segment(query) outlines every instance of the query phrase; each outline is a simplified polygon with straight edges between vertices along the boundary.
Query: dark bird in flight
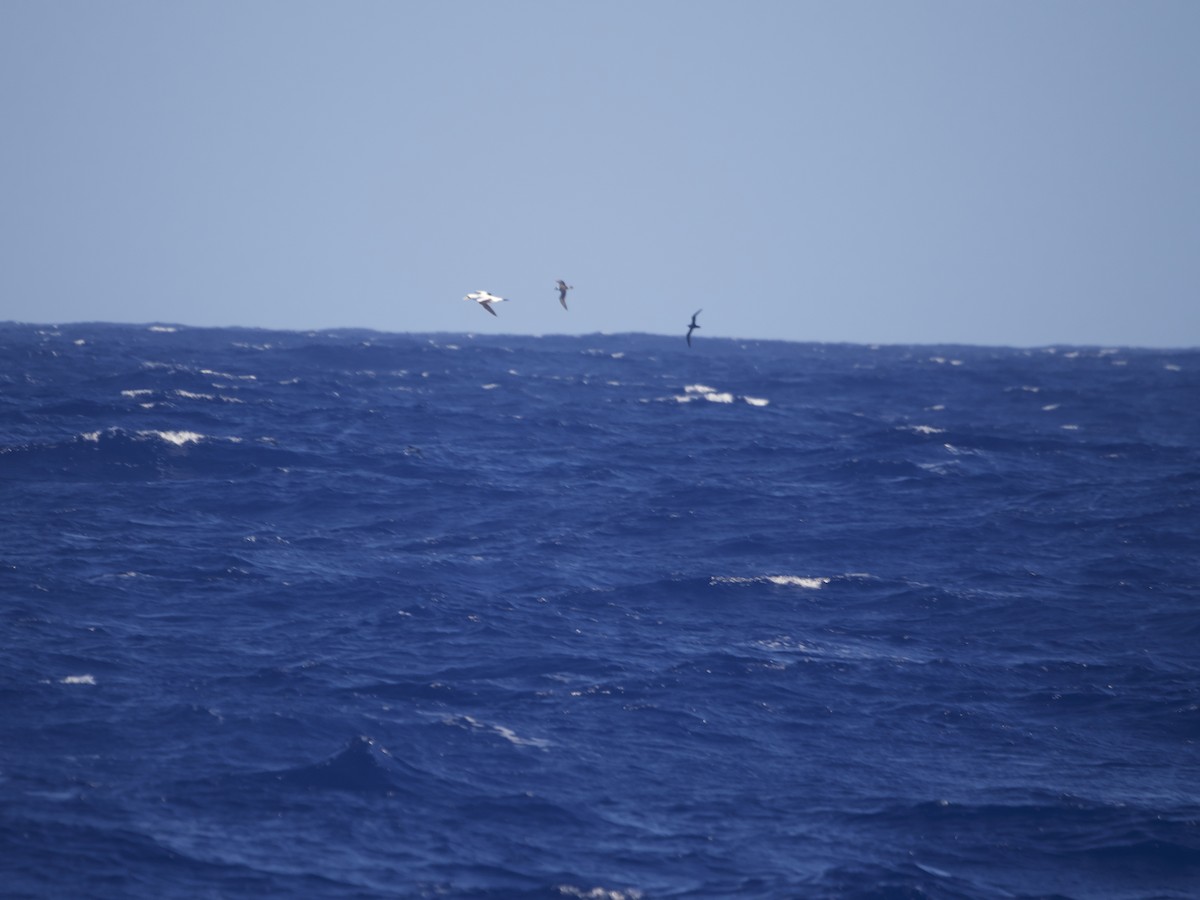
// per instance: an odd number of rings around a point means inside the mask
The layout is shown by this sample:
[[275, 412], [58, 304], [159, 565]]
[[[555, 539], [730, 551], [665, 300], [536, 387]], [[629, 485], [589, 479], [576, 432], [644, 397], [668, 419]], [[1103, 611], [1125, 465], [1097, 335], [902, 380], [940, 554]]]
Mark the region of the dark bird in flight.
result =
[[701, 327], [696, 322], [696, 318], [703, 309], [697, 311], [693, 315], [690, 323], [688, 327], [686, 338], [689, 348], [691, 345], [691, 336], [693, 331]]
[[566, 298], [567, 291], [574, 287], [566, 284], [563, 280], [559, 279], [556, 283], [559, 293], [560, 302], [565, 310], [567, 309]]

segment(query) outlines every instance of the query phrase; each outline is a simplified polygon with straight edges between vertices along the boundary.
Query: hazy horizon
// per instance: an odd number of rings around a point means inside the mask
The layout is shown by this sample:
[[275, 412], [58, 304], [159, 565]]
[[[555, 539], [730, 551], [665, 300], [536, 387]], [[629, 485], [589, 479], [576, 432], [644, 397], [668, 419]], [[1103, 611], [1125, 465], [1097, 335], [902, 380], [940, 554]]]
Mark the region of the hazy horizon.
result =
[[[918, 0], [904, 4], [661, 0], [651, 4], [461, 3], [179, 2], [61, 2], [0, 5], [0, 105], [9, 138], [0, 146], [0, 319], [144, 322], [298, 330], [361, 327], [399, 333], [676, 333], [702, 307], [701, 335], [850, 344], [1200, 346], [1200, 64], [1200, 4], [1170, 0], [1141, 5], [1106, 0], [994, 5]], [[461, 298], [481, 288], [509, 299], [494, 319]], [[553, 282], [574, 284], [564, 311]]]

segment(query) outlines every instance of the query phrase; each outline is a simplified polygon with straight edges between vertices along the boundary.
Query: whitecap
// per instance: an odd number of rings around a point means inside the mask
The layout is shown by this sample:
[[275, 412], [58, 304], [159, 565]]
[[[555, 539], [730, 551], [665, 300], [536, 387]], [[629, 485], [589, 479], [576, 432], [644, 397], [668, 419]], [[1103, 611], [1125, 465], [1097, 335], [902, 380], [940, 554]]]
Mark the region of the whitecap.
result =
[[767, 580], [774, 584], [785, 586], [795, 586], [814, 590], [819, 589], [832, 581], [827, 577], [815, 578], [811, 577], [791, 576], [767, 576]]
[[142, 436], [156, 436], [165, 441], [174, 444], [178, 446], [182, 446], [187, 443], [197, 443], [205, 439], [205, 435], [194, 432], [186, 431], [160, 431], [151, 430], [147, 431], [139, 431], [138, 434]]
[[1163, 366], [1164, 370], [1176, 372], [1182, 371], [1182, 367], [1180, 365], [1173, 363], [1165, 363]]
[[129, 390], [124, 390], [120, 392], [123, 397], [134, 398], [140, 396], [144, 396], [153, 394], [153, 391], [149, 389], [133, 389]]
[[[707, 400], [714, 402], [729, 403], [733, 402], [733, 395], [727, 392], [718, 392], [717, 389], [701, 384], [687, 385], [684, 389], [687, 395], [698, 395]], [[692, 399], [692, 396], [688, 396], [687, 399]]]
[[770, 401], [768, 399], [745, 396], [744, 399], [747, 404], [758, 407], [764, 407], [768, 405]]
[[1059, 408], [1061, 404], [1055, 403], [1047, 404], [1042, 407], [1042, 411], [1051, 411], [1055, 410]]
[[623, 891], [597, 887], [586, 890], [572, 885], [557, 885], [555, 889], [563, 896], [577, 898], [581, 900], [639, 900], [642, 896], [641, 892], [636, 890]]
[[830, 577], [814, 577], [790, 575], [765, 575], [748, 577], [742, 576], [714, 576], [710, 578], [710, 584], [738, 584], [769, 583], [784, 586], [794, 586], [814, 590], [819, 589], [833, 581]]
[[237, 375], [209, 369], [200, 369], [201, 374], [209, 376], [215, 376], [224, 378], [244, 380], [257, 380], [257, 375]]
[[165, 326], [153, 325], [148, 328], [148, 331], [152, 332], [167, 333], [173, 333], [177, 331], [177, 328], [169, 326]]
[[69, 675], [60, 679], [60, 683], [65, 684], [95, 685], [96, 681], [93, 675], [89, 674], [81, 675]]
[[1066, 430], [1076, 431], [1080, 429], [1080, 426], [1076, 424], [1064, 424], [1060, 426], [1061, 429]]
[[908, 430], [918, 434], [923, 434], [927, 435], [944, 433], [945, 429], [938, 428], [933, 426], [925, 425], [915, 425], [913, 426], [908, 426]]

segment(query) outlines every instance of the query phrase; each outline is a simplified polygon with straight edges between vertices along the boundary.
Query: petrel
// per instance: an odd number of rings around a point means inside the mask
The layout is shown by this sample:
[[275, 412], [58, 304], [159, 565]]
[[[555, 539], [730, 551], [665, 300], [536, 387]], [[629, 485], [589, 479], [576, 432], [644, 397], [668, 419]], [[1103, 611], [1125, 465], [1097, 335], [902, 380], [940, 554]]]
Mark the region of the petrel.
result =
[[493, 303], [504, 302], [505, 298], [493, 295], [486, 291], [477, 291], [466, 294], [463, 299], [475, 301], [483, 308], [496, 317], [497, 314], [491, 305]]
[[567, 309], [566, 298], [567, 291], [571, 289], [574, 286], [567, 285], [563, 280], [559, 279], [556, 283], [559, 293], [560, 302], [565, 310]]
[[701, 327], [696, 322], [696, 318], [702, 310], [702, 309], [695, 312], [692, 317], [691, 322], [688, 327], [686, 338], [689, 348], [691, 345], [691, 336], [693, 331]]

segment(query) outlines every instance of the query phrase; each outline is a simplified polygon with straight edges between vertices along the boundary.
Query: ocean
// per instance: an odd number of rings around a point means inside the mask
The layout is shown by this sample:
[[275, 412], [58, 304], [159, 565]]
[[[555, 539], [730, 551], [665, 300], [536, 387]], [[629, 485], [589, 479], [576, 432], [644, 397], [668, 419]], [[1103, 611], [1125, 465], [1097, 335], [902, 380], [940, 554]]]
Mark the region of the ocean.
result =
[[537, 336], [0, 324], [0, 893], [7, 898], [1096, 898], [1196, 898], [1200, 890], [1200, 350], [833, 345], [636, 334]]

